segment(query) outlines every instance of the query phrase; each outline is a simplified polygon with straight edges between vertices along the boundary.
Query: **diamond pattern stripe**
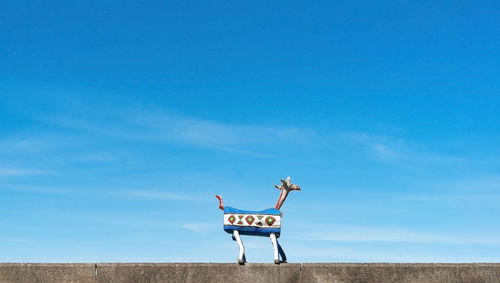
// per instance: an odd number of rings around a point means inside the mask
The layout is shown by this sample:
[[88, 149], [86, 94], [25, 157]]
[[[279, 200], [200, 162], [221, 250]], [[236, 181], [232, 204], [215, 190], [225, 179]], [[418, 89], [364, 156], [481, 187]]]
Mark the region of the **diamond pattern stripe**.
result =
[[281, 228], [281, 215], [260, 215], [239, 213], [237, 214], [232, 213], [228, 213], [224, 215], [224, 225], [235, 226], [247, 227], [268, 228]]

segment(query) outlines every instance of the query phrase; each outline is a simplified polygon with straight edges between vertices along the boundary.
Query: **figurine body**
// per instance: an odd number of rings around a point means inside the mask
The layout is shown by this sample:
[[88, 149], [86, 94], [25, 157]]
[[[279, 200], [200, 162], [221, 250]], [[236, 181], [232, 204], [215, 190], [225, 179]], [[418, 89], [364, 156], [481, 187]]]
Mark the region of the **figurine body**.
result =
[[[271, 208], [260, 211], [256, 211], [242, 210], [230, 207], [224, 207], [221, 196], [216, 195], [220, 203], [218, 208], [224, 211], [224, 231], [233, 235], [233, 240], [237, 241], [239, 249], [238, 263], [243, 265], [246, 261], [245, 256], [245, 250], [240, 235], [262, 236], [269, 237], [273, 245], [274, 251], [274, 263], [278, 264], [282, 262], [286, 262], [286, 258], [285, 254], [277, 240], [280, 236], [281, 230], [281, 222], [282, 214], [279, 210], [283, 204], [290, 191], [295, 190], [302, 190], [299, 186], [290, 183], [290, 176], [285, 180], [281, 180], [282, 186], [274, 186], [282, 192], [276, 204], [275, 208]], [[281, 255], [281, 261], [279, 258]]]

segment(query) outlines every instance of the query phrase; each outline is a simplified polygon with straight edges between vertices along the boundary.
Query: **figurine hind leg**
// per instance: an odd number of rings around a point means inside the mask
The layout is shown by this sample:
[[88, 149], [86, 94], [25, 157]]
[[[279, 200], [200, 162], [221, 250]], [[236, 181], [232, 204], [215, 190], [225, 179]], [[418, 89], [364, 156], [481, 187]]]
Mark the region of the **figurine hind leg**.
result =
[[279, 264], [280, 262], [279, 258], [278, 245], [275, 233], [271, 233], [270, 235], [270, 239], [273, 246], [274, 262], [275, 264]]
[[234, 239], [237, 243], [239, 248], [238, 262], [241, 266], [242, 265], [246, 262], [245, 253], [245, 249], [240, 237], [239, 232], [236, 230], [234, 230], [233, 233], [233, 241]]
[[278, 241], [279, 240], [276, 240], [278, 248], [278, 251], [281, 258], [281, 263], [286, 263], [287, 261], [286, 255], [285, 255], [284, 251]]

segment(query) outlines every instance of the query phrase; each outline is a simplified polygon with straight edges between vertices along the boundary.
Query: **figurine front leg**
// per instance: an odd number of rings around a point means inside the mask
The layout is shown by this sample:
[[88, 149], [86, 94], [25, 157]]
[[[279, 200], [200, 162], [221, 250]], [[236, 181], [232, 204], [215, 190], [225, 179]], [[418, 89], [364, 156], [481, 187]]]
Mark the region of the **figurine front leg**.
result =
[[239, 232], [236, 230], [234, 230], [233, 233], [233, 240], [237, 241], [237, 242], [239, 249], [238, 262], [241, 266], [242, 265], [244, 264], [246, 260], [245, 255], [245, 249], [240, 237]]
[[278, 251], [278, 245], [275, 233], [271, 233], [270, 235], [270, 239], [273, 245], [274, 258], [274, 262], [275, 264], [279, 264], [280, 263]]

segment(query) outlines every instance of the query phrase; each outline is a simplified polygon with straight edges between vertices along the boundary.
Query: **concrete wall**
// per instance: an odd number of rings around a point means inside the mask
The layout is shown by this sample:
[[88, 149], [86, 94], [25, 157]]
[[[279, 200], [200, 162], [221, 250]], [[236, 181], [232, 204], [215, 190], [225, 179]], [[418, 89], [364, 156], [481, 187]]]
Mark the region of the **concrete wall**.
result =
[[481, 282], [496, 283], [500, 282], [500, 264], [341, 264], [328, 263], [286, 264], [277, 265], [271, 264], [248, 264], [242, 267], [235, 263], [220, 264], [212, 263], [164, 263], [160, 264], [146, 263], [132, 263], [128, 264], [114, 263], [84, 264], [40, 264], [18, 263], [2, 263], [0, 267], [0, 282], [218, 282], [314, 282], [382, 282], [386, 283], [397, 282], [458, 282], [477, 283]]

